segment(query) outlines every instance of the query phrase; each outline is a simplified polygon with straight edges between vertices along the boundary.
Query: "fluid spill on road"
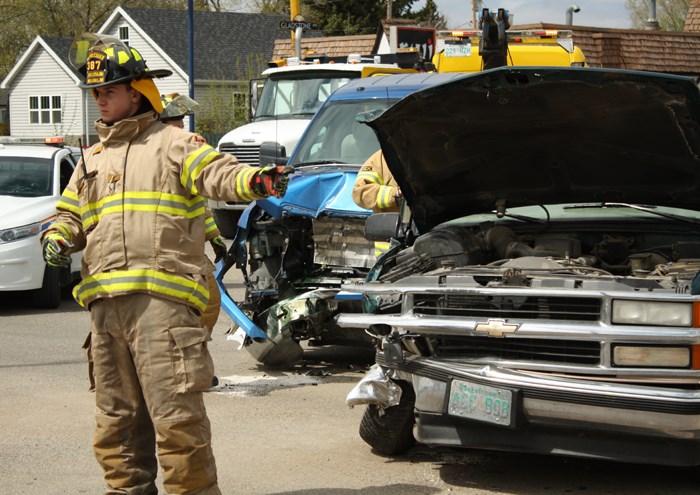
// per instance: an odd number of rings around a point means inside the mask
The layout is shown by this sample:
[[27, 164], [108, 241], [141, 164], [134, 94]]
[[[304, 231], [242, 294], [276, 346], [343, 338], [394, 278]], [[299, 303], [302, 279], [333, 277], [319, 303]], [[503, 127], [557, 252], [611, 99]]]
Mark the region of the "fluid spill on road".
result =
[[264, 396], [275, 390], [311, 385], [316, 385], [322, 381], [319, 377], [315, 376], [300, 375], [280, 376], [255, 376], [233, 375], [231, 376], [219, 377], [219, 384], [211, 389], [210, 392], [237, 397], [255, 397]]

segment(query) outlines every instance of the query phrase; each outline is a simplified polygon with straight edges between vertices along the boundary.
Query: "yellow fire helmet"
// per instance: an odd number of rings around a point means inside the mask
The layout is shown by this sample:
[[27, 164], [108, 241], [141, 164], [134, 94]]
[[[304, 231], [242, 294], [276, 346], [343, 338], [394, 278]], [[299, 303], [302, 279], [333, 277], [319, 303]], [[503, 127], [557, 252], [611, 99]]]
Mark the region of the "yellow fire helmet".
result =
[[79, 87], [93, 89], [111, 84], [129, 82], [132, 87], [146, 97], [157, 112], [161, 112], [163, 108], [159, 92], [152, 79], [170, 76], [172, 71], [165, 69], [149, 70], [144, 60], [139, 52], [119, 39], [92, 33], [83, 33], [74, 40], [69, 50], [69, 62], [85, 78]]
[[160, 115], [161, 121], [184, 118], [187, 115], [193, 114], [198, 109], [199, 105], [197, 102], [185, 95], [177, 93], [171, 93], [166, 95], [161, 95], [161, 101], [163, 106], [163, 110]]

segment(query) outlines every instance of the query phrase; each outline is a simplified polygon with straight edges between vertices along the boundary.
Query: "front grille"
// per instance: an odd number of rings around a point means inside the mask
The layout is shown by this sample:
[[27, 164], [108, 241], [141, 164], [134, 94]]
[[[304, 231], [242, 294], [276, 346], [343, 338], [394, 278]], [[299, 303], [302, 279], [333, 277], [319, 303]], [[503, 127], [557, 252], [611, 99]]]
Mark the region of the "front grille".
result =
[[419, 315], [434, 316], [449, 316], [471, 318], [503, 318], [562, 320], [583, 321], [596, 321], [600, 318], [601, 300], [594, 298], [547, 297], [475, 295], [417, 294], [414, 297], [414, 313]]
[[239, 162], [256, 166], [259, 164], [259, 158], [260, 146], [256, 145], [246, 146], [238, 146], [231, 143], [222, 143], [219, 147], [220, 152], [232, 154], [237, 158]]
[[600, 359], [600, 343], [593, 341], [577, 341], [556, 339], [502, 338], [462, 336], [445, 336], [433, 339], [433, 348], [436, 357], [449, 358], [495, 358], [522, 361], [536, 361], [593, 365], [599, 364]]

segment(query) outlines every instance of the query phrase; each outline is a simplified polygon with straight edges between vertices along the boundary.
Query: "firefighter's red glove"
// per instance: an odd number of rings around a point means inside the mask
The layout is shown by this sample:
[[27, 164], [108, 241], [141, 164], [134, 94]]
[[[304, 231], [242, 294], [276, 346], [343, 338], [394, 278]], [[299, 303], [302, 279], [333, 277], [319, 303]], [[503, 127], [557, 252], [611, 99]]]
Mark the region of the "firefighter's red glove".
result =
[[290, 174], [295, 170], [291, 167], [270, 165], [255, 172], [251, 180], [250, 186], [253, 192], [259, 196], [274, 196], [279, 198], [283, 196], [286, 192]]
[[210, 244], [214, 252], [215, 256], [215, 262], [219, 261], [225, 257], [227, 253], [227, 248], [225, 242], [221, 236], [216, 236], [210, 240]]

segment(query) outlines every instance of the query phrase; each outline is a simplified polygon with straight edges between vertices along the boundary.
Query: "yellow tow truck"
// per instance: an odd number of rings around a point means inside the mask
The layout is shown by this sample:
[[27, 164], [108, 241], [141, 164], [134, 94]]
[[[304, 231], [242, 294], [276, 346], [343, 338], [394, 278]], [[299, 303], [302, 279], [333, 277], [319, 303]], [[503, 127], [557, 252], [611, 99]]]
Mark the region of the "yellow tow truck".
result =
[[437, 51], [432, 60], [436, 72], [474, 72], [501, 66], [553, 66], [586, 67], [585, 54], [574, 44], [572, 31], [542, 29], [509, 31], [509, 14], [503, 9], [499, 9], [497, 14], [491, 15], [488, 9], [483, 9], [478, 30], [437, 31]]

